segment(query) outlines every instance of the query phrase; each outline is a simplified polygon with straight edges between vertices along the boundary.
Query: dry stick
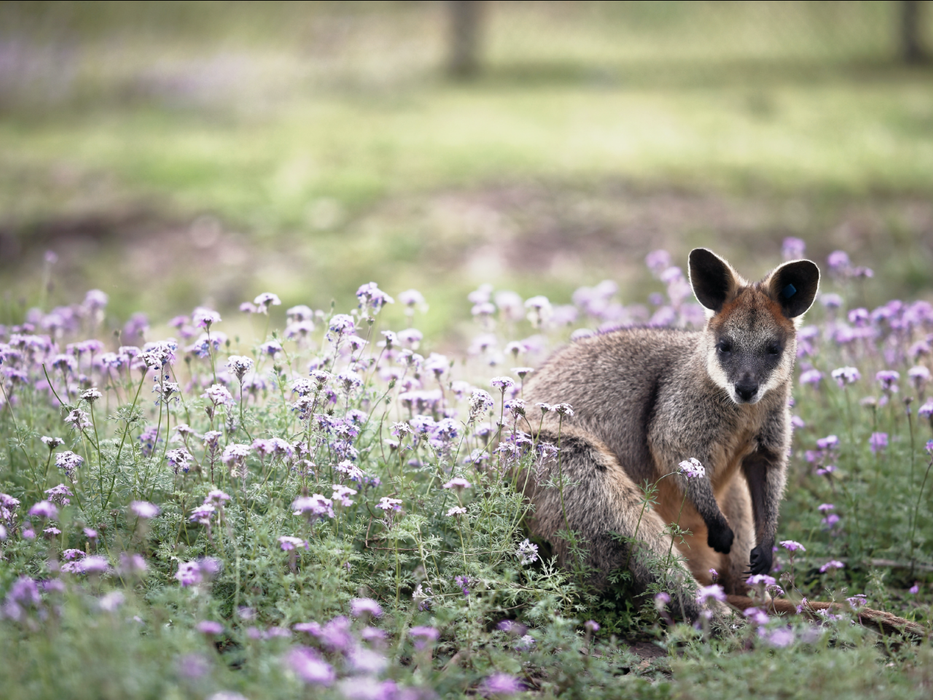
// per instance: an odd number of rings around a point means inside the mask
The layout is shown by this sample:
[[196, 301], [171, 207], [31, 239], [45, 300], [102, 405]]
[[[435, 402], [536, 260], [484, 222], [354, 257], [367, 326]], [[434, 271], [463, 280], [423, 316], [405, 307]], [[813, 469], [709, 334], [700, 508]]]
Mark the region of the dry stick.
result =
[[[924, 639], [929, 636], [928, 630], [916, 623], [883, 611], [876, 610], [866, 607], [861, 607], [853, 611], [850, 607], [837, 603], [818, 601], [806, 601], [798, 612], [798, 606], [791, 601], [782, 599], [773, 599], [765, 605], [767, 612], [782, 615], [804, 615], [807, 619], [818, 621], [822, 619], [815, 611], [822, 610], [829, 610], [843, 612], [853, 612], [861, 625], [879, 632], [884, 635], [894, 635]], [[727, 595], [727, 604], [739, 610], [760, 606], [759, 602], [745, 596]]]

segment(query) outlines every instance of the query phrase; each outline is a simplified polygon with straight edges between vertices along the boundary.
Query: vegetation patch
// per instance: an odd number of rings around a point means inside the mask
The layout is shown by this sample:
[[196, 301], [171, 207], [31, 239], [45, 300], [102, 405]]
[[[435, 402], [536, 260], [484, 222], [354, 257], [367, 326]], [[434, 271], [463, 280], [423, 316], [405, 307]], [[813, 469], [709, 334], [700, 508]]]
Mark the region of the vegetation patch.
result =
[[[725, 688], [751, 688], [769, 698], [868, 692], [877, 697], [924, 697], [929, 687], [930, 642], [886, 637], [851, 624], [864, 603], [930, 628], [931, 440], [930, 355], [933, 309], [928, 303], [893, 301], [873, 309], [858, 307], [859, 288], [872, 273], [835, 250], [824, 267], [829, 281], [800, 334], [795, 440], [771, 593], [791, 601], [834, 600], [844, 605], [816, 620], [723, 611], [704, 588], [716, 624], [672, 624], [662, 592], [655, 600], [633, 600], [622, 587], [609, 596], [594, 595], [576, 572], [559, 570], [521, 528], [528, 508], [514, 487], [515, 474], [549, 455], [552, 448], [515, 429], [519, 419], [551, 408], [524, 404], [522, 381], [568, 335], [631, 323], [687, 327], [703, 321], [680, 269], [661, 251], [650, 256], [656, 291], [640, 302], [624, 304], [611, 282], [577, 290], [570, 305], [483, 286], [469, 295], [475, 333], [468, 347], [444, 357], [417, 327], [430, 312], [420, 292], [401, 289], [393, 299], [370, 282], [358, 288], [358, 307], [345, 313], [282, 306], [273, 292], [243, 303], [238, 325], [204, 306], [170, 321], [171, 336], [155, 339], [143, 314], [130, 318], [116, 337], [100, 335], [108, 300], [97, 290], [70, 306], [32, 310], [3, 327], [0, 552], [2, 683], [12, 697], [300, 697], [419, 697], [533, 694], [548, 697], [719, 697]], [[801, 254], [801, 241], [786, 241], [787, 256]], [[392, 328], [383, 320], [389, 304], [398, 312]]]

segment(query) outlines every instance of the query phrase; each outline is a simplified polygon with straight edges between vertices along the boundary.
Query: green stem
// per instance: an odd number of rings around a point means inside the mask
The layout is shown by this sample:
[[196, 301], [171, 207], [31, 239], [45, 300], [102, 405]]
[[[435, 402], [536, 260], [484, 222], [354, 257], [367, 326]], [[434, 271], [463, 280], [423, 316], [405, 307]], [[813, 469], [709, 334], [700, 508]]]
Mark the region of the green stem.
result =
[[137, 405], [142, 386], [145, 381], [146, 374], [144, 373], [140, 381], [128, 414], [125, 420], [125, 424], [123, 433], [116, 457], [115, 458], [113, 468], [113, 474], [107, 496], [102, 504], [102, 509], [106, 509], [112, 495], [115, 485], [116, 477], [119, 470], [120, 459], [125, 442], [130, 428], [132, 415]]

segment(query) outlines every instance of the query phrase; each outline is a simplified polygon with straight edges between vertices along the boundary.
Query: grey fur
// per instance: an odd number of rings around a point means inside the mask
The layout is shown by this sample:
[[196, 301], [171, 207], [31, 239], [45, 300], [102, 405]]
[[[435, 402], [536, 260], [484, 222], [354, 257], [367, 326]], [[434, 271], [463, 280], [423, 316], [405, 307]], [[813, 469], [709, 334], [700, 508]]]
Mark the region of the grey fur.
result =
[[[674, 550], [699, 584], [711, 584], [710, 568], [716, 568], [727, 594], [746, 594], [746, 574], [769, 572], [791, 436], [788, 405], [796, 346], [795, 322], [816, 298], [820, 271], [810, 260], [785, 263], [757, 284], [748, 284], [723, 260], [706, 249], [695, 249], [690, 256], [691, 283], [700, 302], [712, 312], [703, 332], [636, 327], [582, 339], [556, 352], [532, 377], [523, 390], [527, 403], [570, 403], [573, 417], [547, 413], [539, 426], [531, 419], [525, 428], [561, 448], [557, 457], [547, 460], [525, 484], [525, 493], [536, 506], [528, 524], [533, 534], [551, 542], [561, 563], [568, 563], [567, 545], [557, 533], [568, 528], [582, 539], [595, 587], [606, 588], [610, 571], [628, 566], [637, 590], [642, 591], [660, 575], [645, 563], [646, 557], [664, 561], [672, 544], [663, 529], [674, 522], [691, 532], [683, 543], [674, 542]], [[679, 462], [694, 457], [706, 467], [706, 476], [689, 479], [678, 473]], [[693, 620], [698, 612], [688, 582], [677, 592], [686, 617]], [[645, 511], [641, 486], [647, 482], [658, 484], [658, 502]], [[638, 539], [637, 552], [610, 534]]]

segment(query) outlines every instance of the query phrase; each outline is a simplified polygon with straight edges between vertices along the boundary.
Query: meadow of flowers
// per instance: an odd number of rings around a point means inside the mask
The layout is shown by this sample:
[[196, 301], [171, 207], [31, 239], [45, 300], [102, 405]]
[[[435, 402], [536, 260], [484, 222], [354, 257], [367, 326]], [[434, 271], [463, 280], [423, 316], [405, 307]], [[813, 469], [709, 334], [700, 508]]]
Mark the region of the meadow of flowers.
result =
[[[858, 692], [880, 697], [925, 697], [933, 680], [929, 642], [905, 643], [851, 624], [855, 609], [867, 603], [931, 628], [933, 392], [928, 395], [933, 334], [933, 304], [894, 300], [870, 310], [858, 303], [873, 274], [838, 251], [823, 262], [823, 290], [799, 332], [794, 444], [774, 572], [757, 582], [776, 596], [842, 601], [844, 607], [816, 622], [773, 616], [758, 608], [728, 617], [717, 586], [699, 589], [699, 599], [717, 614], [693, 627], [670, 619], [666, 590], [646, 601], [593, 594], [577, 573], [558, 570], [521, 529], [527, 507], [513, 485], [514, 475], [557, 450], [516, 429], [520, 420], [558, 407], [525, 405], [521, 385], [548, 353], [569, 339], [628, 324], [697, 327], [705, 321], [681, 269], [660, 250], [647, 258], [659, 288], [641, 303], [624, 304], [611, 281], [578, 290], [567, 305], [484, 286], [470, 295], [474, 338], [462, 352], [440, 355], [417, 328], [430, 303], [414, 290], [394, 292], [394, 299], [371, 283], [359, 287], [357, 308], [340, 313], [297, 306], [284, 310], [273, 292], [244, 303], [233, 321], [206, 307], [168, 321], [169, 337], [157, 337], [141, 313], [117, 327], [99, 290], [68, 306], [30, 309], [0, 328], [0, 654], [3, 697], [416, 698], [534, 694], [544, 697], [719, 697], [730, 688], [783, 697]], [[804, 255], [802, 241], [786, 240], [785, 258]], [[398, 323], [390, 329], [384, 310], [392, 303]]]

